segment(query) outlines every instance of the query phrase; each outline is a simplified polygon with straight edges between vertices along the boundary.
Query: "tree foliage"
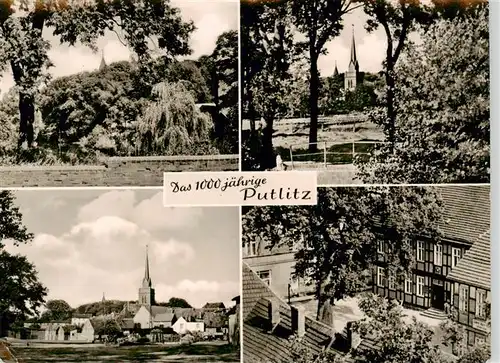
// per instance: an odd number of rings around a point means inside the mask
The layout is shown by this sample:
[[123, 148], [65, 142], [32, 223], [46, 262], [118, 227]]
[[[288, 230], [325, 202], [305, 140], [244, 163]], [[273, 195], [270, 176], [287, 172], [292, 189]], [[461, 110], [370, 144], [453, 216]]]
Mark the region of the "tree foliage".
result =
[[45, 322], [58, 322], [65, 321], [71, 319], [73, 313], [73, 309], [66, 301], [58, 299], [59, 300], [48, 300], [45, 305], [46, 309], [43, 313], [40, 321]]
[[27, 317], [36, 315], [38, 310], [42, 305], [47, 292], [46, 288], [39, 282], [35, 266], [31, 263], [23, 256], [11, 254], [4, 249], [6, 240], [12, 240], [15, 246], [21, 243], [28, 243], [33, 238], [32, 234], [28, 232], [22, 221], [22, 216], [18, 208], [14, 204], [14, 197], [10, 191], [0, 191], [0, 281], [3, 281], [0, 285], [0, 336], [5, 335], [9, 329], [26, 319]]
[[145, 0], [136, 2], [122, 1], [70, 2], [60, 0], [46, 1], [25, 2], [5, 1], [0, 3], [0, 69], [10, 66], [19, 94], [20, 128], [19, 145], [26, 143], [27, 147], [31, 147], [34, 141], [33, 126], [35, 111], [35, 101], [39, 86], [48, 80], [47, 70], [51, 65], [48, 55], [50, 44], [43, 36], [44, 29], [48, 29], [65, 44], [74, 45], [78, 42], [89, 46], [94, 49], [97, 39], [104, 35], [105, 31], [115, 31], [121, 42], [127, 46], [138, 56], [143, 82], [147, 84], [152, 51], [149, 45], [153, 41], [157, 52], [165, 58], [171, 60], [178, 55], [187, 55], [191, 52], [188, 43], [190, 35], [194, 29], [192, 22], [183, 22], [179, 9], [171, 6], [168, 0], [160, 1]]
[[401, 54], [408, 42], [409, 34], [420, 24], [428, 24], [432, 19], [430, 15], [429, 7], [420, 1], [400, 1], [396, 2], [388, 0], [365, 1], [355, 0], [362, 3], [365, 11], [369, 18], [366, 25], [367, 30], [371, 32], [382, 26], [386, 37], [386, 56], [384, 61], [385, 87], [385, 115], [379, 119], [379, 124], [381, 124], [391, 145], [395, 142], [396, 123], [397, 113], [395, 109], [396, 95], [397, 88], [395, 84], [395, 68]]
[[248, 208], [243, 215], [243, 243], [261, 240], [271, 248], [284, 245], [297, 250], [295, 272], [299, 276], [309, 277], [313, 282], [315, 289], [315, 297], [318, 301], [317, 317], [327, 300], [334, 301], [358, 292], [365, 283], [363, 273], [377, 258], [377, 241], [382, 239], [388, 247], [387, 260], [389, 270], [402, 279], [412, 268], [414, 261], [413, 251], [415, 238], [422, 236], [438, 239], [440, 235], [438, 225], [441, 218], [442, 205], [439, 197], [433, 188], [412, 188], [327, 188], [318, 190], [318, 205], [309, 207], [289, 207], [285, 206]]
[[366, 317], [353, 324], [353, 329], [363, 337], [368, 337], [375, 342], [375, 347], [371, 349], [355, 349], [353, 354], [355, 358], [374, 363], [403, 363], [432, 362], [447, 362], [438, 345], [433, 342], [434, 331], [424, 323], [418, 322], [414, 316], [410, 322], [404, 320], [403, 307], [395, 301], [372, 294], [368, 294], [360, 299], [359, 305]]
[[[489, 46], [488, 13], [487, 7], [480, 7], [461, 17], [438, 21], [426, 31], [421, 33], [422, 44], [413, 44], [407, 48], [396, 71], [396, 96], [397, 102], [394, 109], [398, 116], [394, 135], [396, 143], [392, 145], [380, 145], [367, 167], [361, 173], [367, 182], [372, 181], [383, 183], [412, 183], [489, 182], [490, 153], [489, 134], [490, 130], [489, 97]], [[384, 120], [383, 112], [374, 114], [374, 120]]]
[[[243, 23], [242, 32], [242, 37], [252, 42], [256, 52], [248, 55], [248, 59], [242, 60], [247, 66], [245, 83], [247, 98], [250, 103], [250, 121], [254, 123], [254, 118], [257, 114], [261, 116], [265, 123], [262, 133], [262, 146], [259, 158], [259, 164], [262, 169], [273, 169], [276, 165], [272, 140], [274, 122], [279, 114], [286, 113], [286, 94], [289, 93], [291, 83], [290, 66], [295, 56], [294, 40], [290, 21], [291, 9], [287, 3], [278, 2], [256, 5], [246, 5], [252, 7], [253, 15]], [[252, 128], [251, 138], [255, 138], [255, 127]]]
[[215, 152], [210, 139], [213, 124], [210, 116], [200, 111], [196, 105], [193, 95], [188, 90], [182, 81], [173, 84], [163, 83], [156, 85], [153, 89], [154, 100], [150, 101], [146, 107], [142, 116], [137, 124], [136, 143], [138, 149], [142, 155], [150, 153], [166, 155], [191, 154], [211, 154]]

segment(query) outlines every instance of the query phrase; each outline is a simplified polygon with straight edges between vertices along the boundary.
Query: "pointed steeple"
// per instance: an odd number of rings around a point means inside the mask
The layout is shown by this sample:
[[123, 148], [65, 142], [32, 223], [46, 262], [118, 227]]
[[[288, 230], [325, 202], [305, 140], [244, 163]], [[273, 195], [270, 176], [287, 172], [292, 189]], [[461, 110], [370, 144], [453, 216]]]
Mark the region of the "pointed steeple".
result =
[[151, 287], [152, 285], [149, 272], [149, 266], [148, 251], [148, 247], [146, 244], [146, 255], [145, 268], [145, 272], [143, 280], [143, 287]]
[[338, 76], [339, 74], [337, 66], [337, 61], [335, 61], [335, 68], [333, 74], [333, 76]]
[[101, 53], [101, 61], [99, 69], [100, 70], [102, 71], [107, 65], [105, 61], [104, 52], [104, 48]]
[[106, 301], [105, 298], [105, 294], [103, 291], [102, 302], [104, 303]]
[[352, 33], [351, 50], [350, 63], [349, 65], [353, 64], [356, 70], [357, 70], [359, 66], [358, 64], [356, 50], [355, 38], [354, 31], [354, 24], [352, 24]]

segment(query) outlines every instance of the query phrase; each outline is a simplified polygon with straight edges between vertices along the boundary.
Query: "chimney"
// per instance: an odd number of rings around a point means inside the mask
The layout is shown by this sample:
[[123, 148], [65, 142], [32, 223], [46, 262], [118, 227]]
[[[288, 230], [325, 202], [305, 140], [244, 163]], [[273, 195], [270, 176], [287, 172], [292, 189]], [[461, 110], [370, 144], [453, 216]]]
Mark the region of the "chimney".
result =
[[295, 334], [300, 338], [304, 336], [305, 334], [305, 312], [303, 307], [301, 306], [297, 306], [299, 307], [291, 307], [292, 321], [292, 329]]
[[271, 328], [272, 330], [280, 321], [280, 310], [279, 312], [280, 306], [279, 301], [278, 301], [274, 299], [271, 299], [267, 301], [269, 302], [268, 306], [268, 317]]
[[348, 322], [346, 327], [347, 333], [347, 337], [348, 345], [349, 349], [356, 349], [359, 345], [361, 341], [361, 339], [360, 335], [353, 330], [353, 322], [351, 321], [352, 322]]

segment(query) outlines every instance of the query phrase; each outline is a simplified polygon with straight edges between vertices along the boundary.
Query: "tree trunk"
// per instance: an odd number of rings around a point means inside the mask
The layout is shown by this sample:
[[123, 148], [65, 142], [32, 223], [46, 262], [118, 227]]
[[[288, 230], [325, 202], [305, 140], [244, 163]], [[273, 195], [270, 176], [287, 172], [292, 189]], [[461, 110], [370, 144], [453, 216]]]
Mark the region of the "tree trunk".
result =
[[271, 117], [267, 117], [265, 120], [266, 124], [263, 130], [262, 145], [262, 150], [261, 165], [264, 170], [269, 169], [276, 167], [276, 162], [273, 145], [272, 139], [273, 133], [273, 127], [274, 119]]
[[19, 132], [18, 147], [20, 147], [26, 142], [28, 148], [31, 148], [34, 140], [34, 131], [35, 105], [35, 101], [33, 95], [20, 92], [19, 95], [20, 125]]
[[310, 59], [311, 63], [310, 70], [310, 122], [309, 145], [309, 152], [317, 152], [317, 145], [318, 119], [318, 107], [319, 85], [319, 81], [318, 68], [317, 64], [318, 58], [313, 49], [311, 47], [310, 52]]
[[388, 60], [387, 65], [386, 77], [387, 91], [386, 101], [387, 103], [387, 117], [388, 137], [391, 148], [391, 151], [394, 147], [395, 140], [396, 118], [395, 109], [394, 105], [395, 91], [394, 68], [394, 64]]
[[317, 307], [316, 316], [316, 320], [319, 320], [321, 317], [321, 312], [325, 301], [324, 300], [322, 292], [322, 287], [323, 281], [320, 277], [320, 281], [316, 281], [315, 297], [318, 303]]

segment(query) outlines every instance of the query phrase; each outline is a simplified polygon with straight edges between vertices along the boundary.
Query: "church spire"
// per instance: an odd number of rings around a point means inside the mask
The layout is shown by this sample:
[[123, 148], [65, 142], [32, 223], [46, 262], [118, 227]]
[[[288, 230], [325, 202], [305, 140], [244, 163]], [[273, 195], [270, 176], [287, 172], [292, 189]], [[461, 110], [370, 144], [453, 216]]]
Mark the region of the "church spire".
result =
[[143, 280], [143, 287], [151, 287], [152, 285], [149, 272], [149, 266], [148, 251], [148, 247], [146, 244], [146, 253], [145, 268], [145, 272]]
[[340, 75], [339, 74], [337, 66], [337, 61], [335, 61], [335, 67], [333, 75], [334, 76]]
[[104, 52], [104, 48], [101, 53], [101, 61], [99, 69], [100, 70], [102, 71], [107, 65], [105, 61]]
[[354, 30], [354, 24], [352, 24], [352, 35], [351, 48], [351, 52], [350, 63], [351, 63], [356, 67], [354, 68], [358, 68], [358, 64], [356, 52], [356, 48]]

